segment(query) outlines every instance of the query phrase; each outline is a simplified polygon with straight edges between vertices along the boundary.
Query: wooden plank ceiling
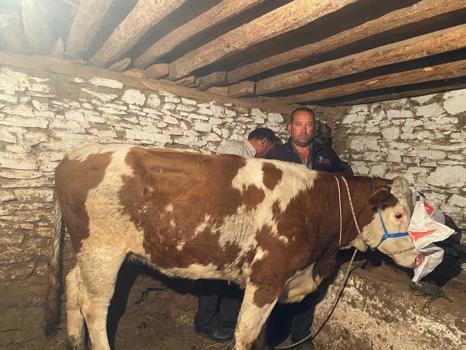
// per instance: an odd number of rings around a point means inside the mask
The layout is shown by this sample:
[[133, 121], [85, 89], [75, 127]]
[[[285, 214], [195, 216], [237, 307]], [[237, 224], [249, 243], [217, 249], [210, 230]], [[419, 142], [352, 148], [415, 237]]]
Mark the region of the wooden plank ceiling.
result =
[[66, 59], [118, 71], [130, 71], [150, 79], [167, 79], [182, 85], [238, 98], [256, 98], [276, 100], [289, 103], [335, 105], [361, 103], [418, 95], [466, 87], [466, 0], [201, 0], [1, 0], [0, 5], [0, 50], [6, 52], [59, 56]]

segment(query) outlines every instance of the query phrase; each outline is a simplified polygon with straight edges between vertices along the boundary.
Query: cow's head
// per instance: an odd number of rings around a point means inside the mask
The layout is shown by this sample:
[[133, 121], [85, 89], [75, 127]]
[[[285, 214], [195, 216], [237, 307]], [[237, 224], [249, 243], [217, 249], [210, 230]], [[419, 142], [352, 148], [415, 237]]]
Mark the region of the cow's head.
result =
[[362, 237], [358, 236], [352, 241], [352, 245], [359, 249], [364, 251], [369, 247], [376, 248], [383, 253], [389, 256], [399, 265], [406, 267], [413, 268], [419, 265], [422, 261], [422, 256], [415, 248], [413, 242], [410, 237], [406, 232], [409, 224], [412, 211], [412, 204], [411, 200], [412, 194], [407, 180], [401, 177], [396, 177], [392, 184], [391, 189], [385, 188], [380, 189], [373, 193], [369, 200], [371, 215], [371, 221], [362, 230]]

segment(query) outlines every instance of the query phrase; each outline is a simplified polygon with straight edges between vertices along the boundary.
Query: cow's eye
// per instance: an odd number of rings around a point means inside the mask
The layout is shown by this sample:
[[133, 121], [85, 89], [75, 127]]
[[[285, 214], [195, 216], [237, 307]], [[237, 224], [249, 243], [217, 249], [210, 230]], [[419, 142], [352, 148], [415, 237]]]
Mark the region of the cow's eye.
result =
[[396, 213], [395, 215], [396, 219], [401, 219], [403, 216], [403, 214], [401, 213]]

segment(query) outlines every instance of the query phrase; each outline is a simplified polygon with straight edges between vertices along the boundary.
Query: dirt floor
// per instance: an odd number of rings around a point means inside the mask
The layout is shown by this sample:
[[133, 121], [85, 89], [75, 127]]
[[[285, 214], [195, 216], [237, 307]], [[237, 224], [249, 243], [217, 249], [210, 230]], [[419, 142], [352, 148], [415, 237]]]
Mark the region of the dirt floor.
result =
[[[190, 350], [224, 350], [232, 348], [228, 343], [216, 343], [197, 335], [193, 328], [193, 320], [196, 307], [196, 297], [192, 294], [199, 290], [199, 286], [196, 282], [169, 280], [135, 265], [125, 264], [120, 274], [117, 290], [110, 312], [109, 333], [115, 349]], [[33, 284], [29, 281], [5, 283], [0, 285], [0, 309], [2, 313], [0, 320], [0, 349], [64, 349], [66, 328], [64, 320], [64, 310], [62, 310], [62, 318], [57, 335], [48, 339], [43, 334], [43, 315], [42, 306], [45, 288], [43, 283]], [[439, 270], [437, 274], [443, 278], [449, 294], [456, 302], [452, 303], [440, 299], [439, 304], [445, 310], [464, 305], [464, 301], [457, 303], [464, 298], [465, 274], [458, 275], [461, 270], [458, 265], [455, 273], [446, 279], [447, 273]], [[395, 288], [407, 288], [408, 275], [402, 271], [396, 270], [391, 266], [374, 266], [357, 272], [369, 278], [380, 278], [384, 275]], [[452, 273], [452, 263], [445, 262], [446, 270]], [[444, 285], [440, 279], [438, 285]]]
[[[197, 335], [193, 328], [193, 320], [196, 307], [196, 297], [191, 294], [185, 294], [185, 287], [173, 286], [181, 293], [176, 293], [162, 284], [158, 279], [142, 274], [138, 275], [130, 268], [126, 268], [127, 277], [126, 282], [119, 282], [119, 294], [114, 298], [110, 312], [109, 333], [116, 349], [189, 350], [221, 350], [229, 348], [228, 343], [216, 343]], [[41, 284], [32, 285], [22, 282], [17, 282], [0, 285], [0, 306], [3, 314], [0, 318], [0, 349], [65, 349], [66, 326], [64, 321], [65, 317], [62, 311], [62, 321], [55, 336], [47, 339], [43, 334], [43, 314], [42, 307], [45, 285]], [[136, 278], [127, 298], [128, 288], [133, 278]], [[128, 300], [125, 306], [124, 298]], [[193, 289], [187, 282], [188, 288]]]

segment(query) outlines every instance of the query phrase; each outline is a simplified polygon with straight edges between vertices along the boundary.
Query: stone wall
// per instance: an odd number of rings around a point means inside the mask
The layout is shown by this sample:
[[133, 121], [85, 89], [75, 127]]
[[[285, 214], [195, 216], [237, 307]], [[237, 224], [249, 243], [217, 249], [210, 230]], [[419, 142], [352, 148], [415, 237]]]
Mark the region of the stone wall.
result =
[[[195, 149], [204, 152], [213, 152], [224, 140], [243, 139], [254, 127], [265, 126], [272, 128], [284, 139], [287, 135], [284, 120], [291, 108], [258, 102], [248, 103], [223, 98], [168, 84], [152, 84], [149, 88], [137, 79], [95, 68], [48, 64], [45, 69], [35, 61], [28, 59], [29, 68], [12, 65], [0, 67], [0, 280], [12, 280], [42, 277], [45, 267], [45, 262], [49, 252], [53, 174], [54, 169], [65, 153], [79, 144], [90, 142], [127, 142], [136, 144]], [[342, 158], [349, 161], [357, 174], [374, 175], [390, 178], [398, 174], [405, 175], [461, 227], [466, 224], [465, 166], [466, 150], [465, 131], [466, 109], [466, 89], [442, 94], [348, 107], [328, 108], [316, 107], [318, 116], [333, 126], [335, 147]]]
[[464, 230], [466, 225], [466, 89], [450, 92], [348, 107], [329, 108], [315, 107], [317, 113], [335, 129], [334, 144], [340, 155], [349, 162], [356, 174], [392, 178], [398, 175], [406, 176], [417, 190], [421, 191], [443, 211], [452, 218], [456, 225]]
[[98, 76], [85, 78], [80, 76], [48, 74], [3, 66], [0, 70], [0, 280], [13, 280], [39, 277], [44, 273], [46, 257], [50, 254], [49, 238], [51, 233], [51, 208], [53, 196], [53, 171], [65, 153], [79, 144], [91, 142], [108, 143], [112, 142], [194, 149], [203, 152], [214, 152], [223, 140], [244, 139], [250, 131], [257, 127], [266, 126], [285, 136], [284, 117], [272, 109], [268, 111], [230, 102], [216, 103], [211, 95], [202, 95], [208, 102], [177, 96], [166, 90], [153, 91], [148, 89], [128, 87], [121, 81]]

